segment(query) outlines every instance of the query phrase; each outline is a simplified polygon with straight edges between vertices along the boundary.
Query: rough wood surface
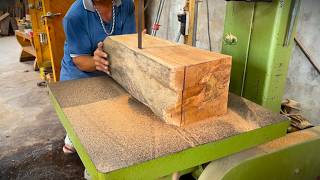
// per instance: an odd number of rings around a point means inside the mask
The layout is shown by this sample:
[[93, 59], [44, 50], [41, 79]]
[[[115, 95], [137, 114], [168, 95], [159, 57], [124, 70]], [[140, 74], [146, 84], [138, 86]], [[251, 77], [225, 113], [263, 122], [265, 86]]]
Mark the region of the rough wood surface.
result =
[[111, 36], [104, 41], [104, 50], [109, 54], [111, 65], [111, 76], [133, 96], [141, 102], [146, 105], [157, 115], [166, 122], [173, 125], [182, 126], [214, 116], [219, 116], [225, 114], [227, 110], [227, 102], [231, 63], [231, 57], [224, 55], [194, 48], [190, 46], [178, 44], [147, 35], [143, 37], [143, 50], [137, 48], [137, 35]]
[[6, 18], [11, 14], [8, 13], [6, 13], [0, 16], [0, 22]]
[[178, 127], [170, 125], [164, 123], [150, 111], [151, 110], [133, 98], [122, 88], [110, 78], [102, 77], [91, 78], [53, 83], [49, 84], [49, 88], [61, 107], [67, 119], [98, 171], [105, 173], [148, 161], [164, 156], [176, 153], [187, 149], [223, 139], [271, 125], [285, 121], [288, 119], [278, 113], [273, 113], [256, 104], [232, 94], [229, 95], [229, 106], [227, 114], [216, 118], [210, 118], [200, 122], [196, 122], [185, 127]]

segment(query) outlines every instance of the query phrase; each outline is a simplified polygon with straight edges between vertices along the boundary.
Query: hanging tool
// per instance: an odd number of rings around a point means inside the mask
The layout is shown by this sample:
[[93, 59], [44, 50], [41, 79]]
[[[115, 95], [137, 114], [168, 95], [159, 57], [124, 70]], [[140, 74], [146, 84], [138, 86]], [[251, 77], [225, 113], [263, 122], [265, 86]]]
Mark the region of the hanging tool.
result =
[[185, 11], [181, 11], [183, 12], [179, 12], [177, 16], [178, 16], [178, 20], [180, 23], [180, 28], [176, 38], [176, 42], [179, 42], [181, 35], [185, 36], [186, 34], [186, 27], [187, 19], [187, 15]]

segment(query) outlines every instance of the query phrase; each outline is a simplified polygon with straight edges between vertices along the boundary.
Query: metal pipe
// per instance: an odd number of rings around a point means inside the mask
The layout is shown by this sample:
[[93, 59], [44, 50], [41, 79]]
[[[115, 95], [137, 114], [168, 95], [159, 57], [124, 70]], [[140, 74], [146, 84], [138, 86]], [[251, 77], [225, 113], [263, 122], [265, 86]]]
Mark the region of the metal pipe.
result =
[[207, 30], [208, 36], [209, 46], [209, 50], [212, 51], [211, 39], [210, 30], [210, 21], [209, 6], [209, 0], [206, 0], [206, 4], [207, 18]]
[[198, 9], [199, 11], [198, 6], [199, 0], [196, 0], [195, 2], [194, 17], [194, 25], [192, 39], [192, 46], [196, 46], [197, 36], [198, 16]]
[[142, 17], [143, 7], [142, 0], [139, 0], [138, 15], [138, 48], [141, 49], [142, 49]]
[[154, 21], [153, 28], [152, 26], [152, 31], [151, 35], [153, 36], [157, 36], [156, 35], [158, 29], [154, 27], [159, 25], [159, 23], [161, 16], [162, 12], [165, 2], [165, 0], [161, 0], [159, 4], [159, 6], [157, 12], [156, 17]]
[[289, 22], [289, 26], [288, 26], [285, 38], [284, 45], [286, 47], [290, 44], [290, 40], [293, 32], [294, 26], [295, 23], [298, 17], [301, 1], [299, 0], [293, 0], [292, 5], [291, 3], [290, 17]]

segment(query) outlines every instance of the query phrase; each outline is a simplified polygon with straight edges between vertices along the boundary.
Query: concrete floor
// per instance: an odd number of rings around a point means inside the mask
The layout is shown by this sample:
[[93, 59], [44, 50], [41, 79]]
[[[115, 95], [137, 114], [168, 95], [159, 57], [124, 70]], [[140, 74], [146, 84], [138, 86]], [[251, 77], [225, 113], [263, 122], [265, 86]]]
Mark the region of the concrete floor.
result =
[[63, 139], [65, 132], [57, 117], [48, 97], [48, 89], [37, 87], [37, 82], [41, 81], [38, 72], [33, 71], [32, 62], [24, 63], [19, 63], [19, 57], [21, 49], [14, 37], [4, 37], [0, 39], [0, 136], [0, 179], [81, 179], [83, 176], [83, 166], [77, 155], [64, 155], [62, 152]]

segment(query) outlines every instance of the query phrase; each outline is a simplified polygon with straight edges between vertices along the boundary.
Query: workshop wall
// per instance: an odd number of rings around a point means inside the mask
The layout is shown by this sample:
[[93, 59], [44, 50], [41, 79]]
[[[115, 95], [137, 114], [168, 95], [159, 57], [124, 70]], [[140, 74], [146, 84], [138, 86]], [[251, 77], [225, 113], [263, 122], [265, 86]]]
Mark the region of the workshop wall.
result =
[[[287, 80], [286, 89], [286, 93], [284, 98], [288, 98], [293, 99], [301, 103], [303, 111], [303, 115], [317, 125], [320, 125], [320, 75], [311, 64], [298, 46], [296, 45], [294, 48], [293, 55], [289, 66], [289, 70]], [[320, 67], [320, 50], [319, 46], [320, 42], [320, 0], [303, 0], [301, 7], [300, 20], [299, 18], [297, 37], [302, 43], [310, 54], [313, 60], [314, 60], [318, 67]]]
[[[295, 46], [293, 52], [292, 59], [290, 63], [285, 93], [284, 98], [289, 98], [297, 101], [301, 103], [304, 116], [318, 126], [320, 122], [320, 76], [306, 58], [298, 46]], [[298, 37], [311, 54], [316, 63], [320, 66], [320, 53], [319, 49], [320, 39], [320, 0], [303, 0], [298, 27]], [[176, 39], [177, 32], [179, 31], [179, 24], [177, 18], [177, 12], [184, 7], [185, 1], [183, 0], [166, 0], [160, 21], [161, 26], [157, 36], [173, 41]], [[222, 0], [209, 0], [209, 12], [210, 30], [212, 50], [217, 51], [221, 50], [226, 2]], [[205, 0], [204, 0], [199, 3], [198, 31], [197, 38], [197, 47], [205, 49], [209, 49], [208, 39], [206, 5]], [[151, 28], [150, 28], [154, 20], [160, 0], [152, 0], [148, 7], [146, 14], [146, 22], [147, 28], [150, 32]]]
[[0, 10], [4, 11], [8, 8], [12, 6], [14, 6], [15, 2], [10, 0], [1, 0], [0, 3]]
[[[166, 0], [160, 21], [160, 29], [157, 34], [158, 37], [164, 38], [173, 41], [175, 41], [178, 32], [180, 28], [180, 24], [177, 17], [178, 11], [182, 9], [185, 5], [185, 0]], [[220, 51], [222, 45], [223, 29], [224, 20], [226, 8], [226, 2], [222, 0], [208, 0], [209, 4], [209, 19], [210, 25], [209, 29], [210, 33], [212, 50], [215, 51]], [[207, 14], [207, 10], [205, 0], [199, 2], [198, 32], [197, 35], [197, 47], [205, 49], [209, 49], [208, 33], [208, 29], [207, 25], [208, 21]], [[149, 0], [150, 3], [147, 9], [146, 16], [146, 22], [148, 31], [151, 32], [151, 26], [153, 23], [159, 4], [160, 0]], [[181, 36], [180, 42], [184, 42], [183, 41]]]

